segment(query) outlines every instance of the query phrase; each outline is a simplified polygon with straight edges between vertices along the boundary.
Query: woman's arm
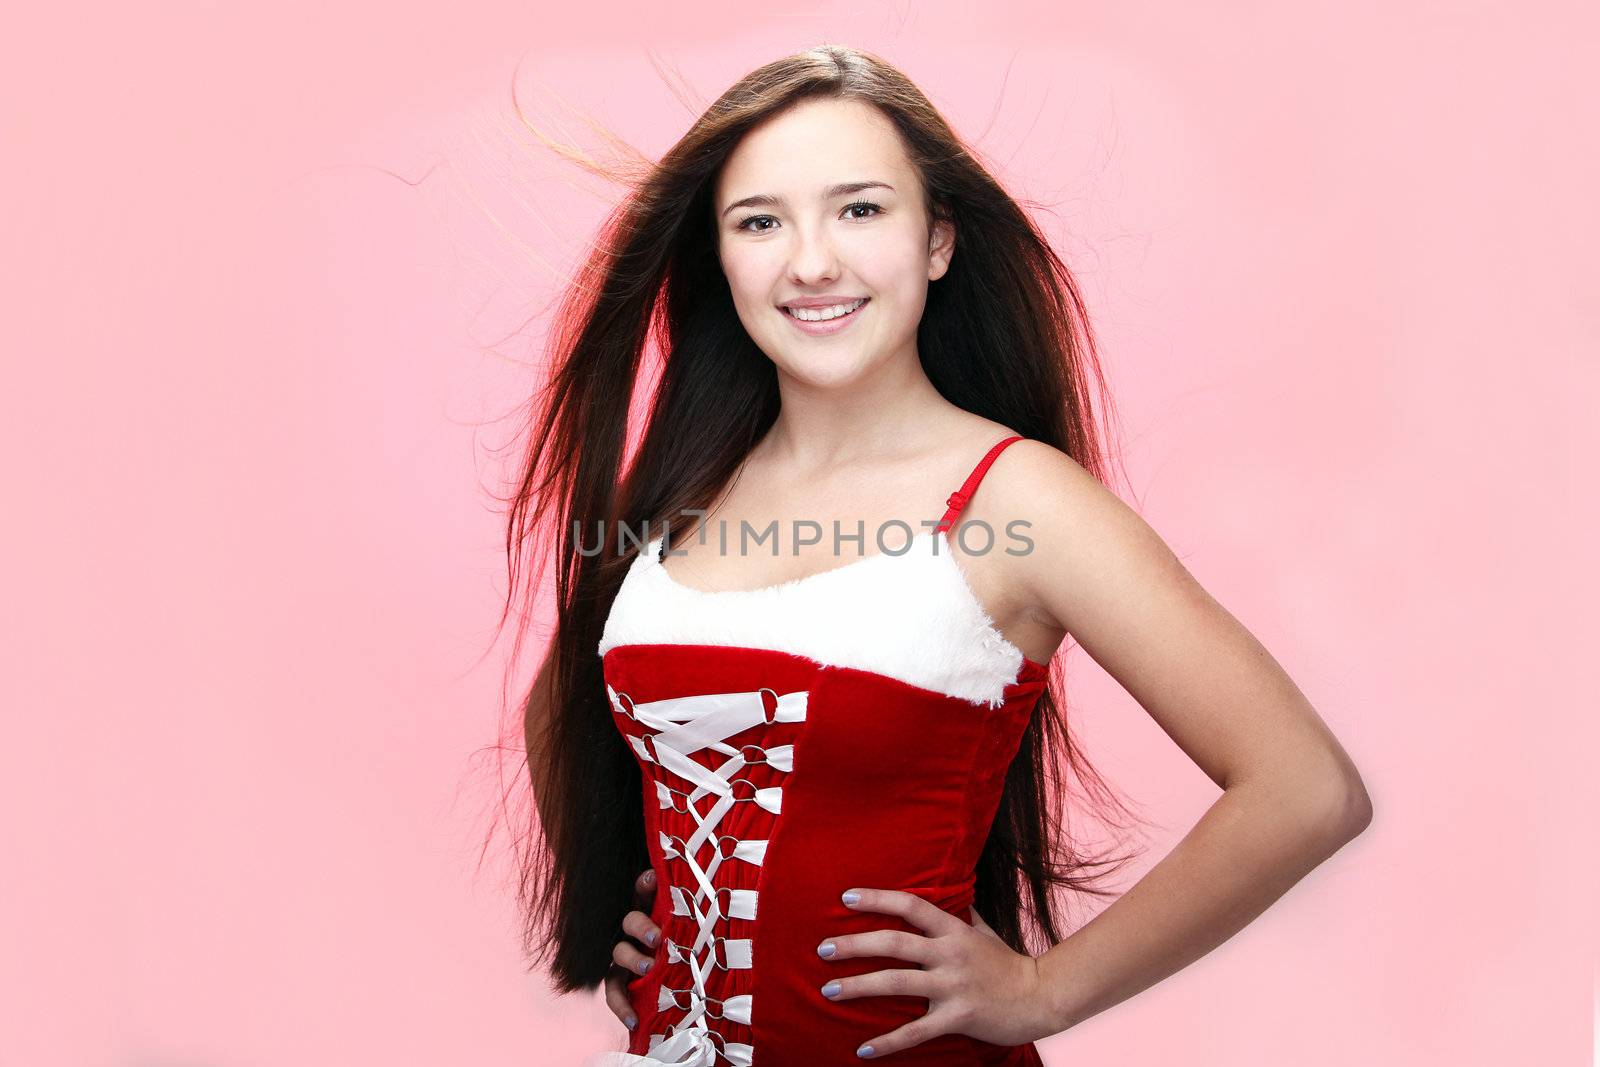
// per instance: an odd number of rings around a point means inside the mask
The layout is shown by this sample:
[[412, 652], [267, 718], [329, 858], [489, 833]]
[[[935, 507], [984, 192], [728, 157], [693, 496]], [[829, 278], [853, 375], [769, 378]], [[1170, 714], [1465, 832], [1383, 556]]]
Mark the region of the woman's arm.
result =
[[1037, 619], [1065, 630], [1138, 701], [1183, 751], [1223, 790], [1223, 794], [1172, 851], [1094, 919], [1037, 959], [1050, 1033], [1066, 1029], [1134, 995], [1199, 958], [1237, 932], [1371, 822], [1371, 804], [1355, 766], [1302, 693], [1262, 645], [1203, 589], [1154, 531], [1141, 518], [1072, 459], [1046, 446], [1024, 441], [1000, 485], [998, 513], [1027, 517], [1035, 549], [1004, 563]]

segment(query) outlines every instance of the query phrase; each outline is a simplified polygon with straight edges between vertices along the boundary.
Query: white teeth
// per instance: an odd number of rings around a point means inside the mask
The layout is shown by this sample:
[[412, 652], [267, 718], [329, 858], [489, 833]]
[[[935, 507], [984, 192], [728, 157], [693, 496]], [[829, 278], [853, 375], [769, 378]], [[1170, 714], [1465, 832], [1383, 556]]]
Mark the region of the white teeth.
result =
[[804, 321], [825, 321], [843, 316], [852, 312], [864, 304], [867, 301], [863, 298], [852, 303], [822, 308], [796, 308], [784, 307], [785, 312]]

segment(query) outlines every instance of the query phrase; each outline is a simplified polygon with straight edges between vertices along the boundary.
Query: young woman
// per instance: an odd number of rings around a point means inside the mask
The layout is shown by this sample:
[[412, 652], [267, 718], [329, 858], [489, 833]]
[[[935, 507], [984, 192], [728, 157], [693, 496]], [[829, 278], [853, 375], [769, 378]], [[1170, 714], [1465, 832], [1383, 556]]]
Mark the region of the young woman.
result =
[[[526, 702], [523, 726], [541, 833], [524, 875], [528, 946], [564, 992], [606, 985], [609, 1004], [631, 1029], [626, 1050], [595, 1054], [588, 1063], [811, 1067], [891, 1054], [902, 1064], [1040, 1064], [1034, 1040], [1062, 1031], [1173, 973], [1228, 938], [1367, 824], [1371, 809], [1357, 771], [1310, 705], [1263, 647], [1195, 581], [1147, 524], [1101, 483], [1105, 464], [1090, 397], [1099, 380], [1090, 329], [1070, 275], [1033, 225], [904, 76], [870, 54], [825, 46], [763, 66], [729, 89], [638, 184], [565, 306], [552, 378], [537, 415], [508, 542], [513, 558], [545, 528], [554, 529], [558, 615], [556, 638]], [[1096, 780], [1070, 740], [1050, 663], [1068, 634], [1116, 678], [1224, 793], [1173, 851], [1094, 919], [1063, 939], [1056, 925], [1055, 888], [1093, 892], [1097, 861], [1069, 847], [1054, 800], [1067, 768]], [[627, 458], [628, 415], [652, 335], [662, 356], [636, 453]]]

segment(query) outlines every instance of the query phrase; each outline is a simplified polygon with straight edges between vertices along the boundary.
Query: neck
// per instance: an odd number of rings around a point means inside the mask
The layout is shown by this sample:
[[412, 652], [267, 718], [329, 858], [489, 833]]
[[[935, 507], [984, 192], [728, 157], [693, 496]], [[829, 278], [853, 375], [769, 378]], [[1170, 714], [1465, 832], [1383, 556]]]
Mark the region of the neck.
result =
[[906, 355], [883, 361], [846, 381], [819, 384], [801, 380], [779, 370], [780, 412], [758, 448], [772, 462], [797, 471], [835, 470], [857, 461], [913, 450], [923, 453], [959, 419], [960, 411], [939, 393], [928, 379], [913, 346]]

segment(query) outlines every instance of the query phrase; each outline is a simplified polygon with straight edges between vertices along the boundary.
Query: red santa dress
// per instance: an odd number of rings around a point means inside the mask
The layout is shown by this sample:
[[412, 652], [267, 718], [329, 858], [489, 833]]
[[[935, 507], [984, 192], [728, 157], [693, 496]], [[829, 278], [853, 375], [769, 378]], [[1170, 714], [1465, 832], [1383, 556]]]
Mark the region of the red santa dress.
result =
[[[893, 915], [850, 909], [839, 896], [852, 887], [906, 890], [969, 922], [977, 860], [998, 807], [1004, 776], [1047, 679], [1047, 665], [1029, 659], [999, 633], [963, 576], [947, 533], [997, 455], [1020, 435], [996, 442], [950, 498], [938, 529], [915, 534], [903, 552], [877, 552], [829, 570], [760, 589], [711, 592], [687, 587], [664, 573], [660, 536], [636, 556], [612, 605], [599, 647], [613, 719], [637, 757], [643, 777], [647, 844], [658, 887], [651, 919], [663, 930], [651, 970], [627, 983], [638, 1023], [624, 1052], [593, 1053], [583, 1067], [815, 1067], [862, 1062], [856, 1047], [928, 1012], [926, 998], [882, 995], [830, 1001], [819, 990], [830, 979], [918, 965], [892, 957], [822, 958], [816, 948], [829, 937], [880, 929], [921, 930]], [[958, 1035], [942, 1035], [892, 1056], [893, 1063], [931, 1067], [1041, 1065], [1035, 1045], [1001, 1046]]]

